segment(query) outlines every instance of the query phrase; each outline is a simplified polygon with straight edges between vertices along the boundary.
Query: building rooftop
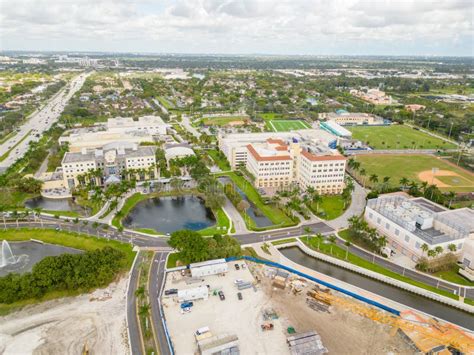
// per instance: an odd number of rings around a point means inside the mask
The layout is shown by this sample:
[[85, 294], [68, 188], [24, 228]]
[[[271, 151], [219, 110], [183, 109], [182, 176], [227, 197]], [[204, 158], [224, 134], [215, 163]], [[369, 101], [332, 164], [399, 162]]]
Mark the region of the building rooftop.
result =
[[85, 161], [92, 161], [96, 159], [104, 156], [106, 152], [110, 152], [114, 151], [117, 155], [126, 157], [127, 158], [135, 157], [154, 156], [155, 152], [154, 148], [150, 146], [136, 146], [132, 148], [126, 146], [122, 146], [115, 144], [114, 146], [108, 149], [85, 149], [81, 152], [67, 152], [64, 156], [62, 163], [73, 163]]

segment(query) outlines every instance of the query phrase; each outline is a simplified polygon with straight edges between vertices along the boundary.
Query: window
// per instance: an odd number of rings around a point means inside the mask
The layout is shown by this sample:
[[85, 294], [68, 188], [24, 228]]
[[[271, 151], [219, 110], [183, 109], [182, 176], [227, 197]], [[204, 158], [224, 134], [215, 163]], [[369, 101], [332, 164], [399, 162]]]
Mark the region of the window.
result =
[[419, 242], [415, 242], [417, 243], [415, 245], [416, 249], [420, 249], [421, 246]]
[[399, 230], [397, 229], [395, 229], [395, 233], [398, 237], [399, 233]]
[[408, 235], [405, 235], [405, 241], [408, 242], [409, 242], [410, 239]]
[[390, 230], [390, 225], [391, 224], [387, 223], [386, 222], [385, 227], [387, 230]]

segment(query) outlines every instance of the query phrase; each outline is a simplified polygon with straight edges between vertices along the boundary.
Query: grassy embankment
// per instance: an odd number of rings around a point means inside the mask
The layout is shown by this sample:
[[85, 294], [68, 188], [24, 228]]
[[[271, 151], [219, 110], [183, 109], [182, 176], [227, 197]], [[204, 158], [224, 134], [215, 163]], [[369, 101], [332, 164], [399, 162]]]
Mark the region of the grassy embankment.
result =
[[229, 177], [244, 193], [247, 197], [273, 224], [272, 226], [261, 228], [257, 227], [254, 220], [242, 213], [248, 229], [260, 231], [293, 226], [297, 224], [297, 223], [293, 221], [280, 209], [269, 204], [265, 204], [257, 190], [244, 178], [238, 175], [234, 172], [228, 172], [230, 173], [217, 174], [215, 175]]

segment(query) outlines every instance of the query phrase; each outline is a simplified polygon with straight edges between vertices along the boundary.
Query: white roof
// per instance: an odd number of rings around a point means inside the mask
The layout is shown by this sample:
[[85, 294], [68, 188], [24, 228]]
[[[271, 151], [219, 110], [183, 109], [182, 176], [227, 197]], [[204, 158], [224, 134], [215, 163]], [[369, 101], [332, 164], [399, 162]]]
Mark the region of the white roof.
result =
[[186, 147], [172, 147], [165, 150], [165, 156], [167, 160], [172, 159], [176, 157], [195, 155], [194, 151], [190, 148]]
[[215, 260], [210, 260], [202, 262], [192, 263], [188, 266], [191, 268], [207, 266], [217, 264], [227, 263], [225, 259], [213, 259]]

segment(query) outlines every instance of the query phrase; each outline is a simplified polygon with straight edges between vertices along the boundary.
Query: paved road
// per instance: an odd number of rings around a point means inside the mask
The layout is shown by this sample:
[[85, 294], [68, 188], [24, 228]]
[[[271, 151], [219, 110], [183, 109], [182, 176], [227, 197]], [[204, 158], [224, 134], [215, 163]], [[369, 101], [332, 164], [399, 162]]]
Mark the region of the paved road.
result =
[[44, 132], [50, 128], [57, 120], [70, 99], [82, 86], [86, 78], [90, 74], [82, 73], [73, 79], [66, 87], [62, 89], [41, 109], [31, 115], [28, 119], [19, 129], [18, 133], [14, 136], [0, 145], [0, 156], [11, 150], [7, 158], [0, 163], [0, 172], [5, 170], [24, 155], [29, 148], [30, 141], [38, 141]]
[[339, 217], [326, 223], [336, 230], [339, 230], [347, 228], [349, 224], [348, 221], [349, 218], [355, 215], [361, 215], [365, 209], [366, 203], [366, 199], [367, 193], [363, 187], [354, 180], [354, 185], [355, 189], [352, 195], [352, 199], [351, 204], [345, 212]]
[[156, 252], [153, 258], [149, 279], [149, 294], [151, 306], [151, 315], [154, 329], [156, 333], [159, 350], [161, 355], [166, 355], [171, 354], [166, 337], [162, 319], [164, 316], [161, 307], [161, 294], [165, 278], [165, 266], [166, 258], [169, 252]]
[[145, 350], [143, 349], [142, 342], [139, 329], [139, 321], [138, 316], [136, 310], [136, 297], [135, 292], [137, 288], [138, 284], [139, 268], [142, 258], [142, 256], [139, 251], [129, 277], [129, 285], [127, 293], [127, 324], [129, 340], [131, 347], [131, 353], [134, 355], [138, 355], [145, 354]]
[[[7, 228], [11, 229], [18, 228], [45, 228], [54, 229], [59, 227], [63, 230], [83, 233], [111, 240], [115, 240], [132, 244], [142, 248], [159, 250], [169, 252], [170, 249], [167, 243], [168, 238], [143, 235], [129, 231], [120, 232], [115, 229], [105, 229], [101, 224], [98, 228], [94, 228], [91, 223], [84, 225], [80, 222], [76, 224], [56, 219], [53, 217], [42, 217], [42, 223], [38, 220], [34, 221], [31, 217], [27, 220], [15, 222], [9, 221], [4, 224], [0, 218], [0, 228]], [[335, 233], [334, 229], [329, 226], [324, 222], [319, 222], [302, 226], [288, 228], [281, 230], [262, 232], [254, 232], [245, 234], [235, 235], [240, 244], [250, 244], [265, 241], [270, 241], [290, 237], [305, 235], [304, 227], [309, 226], [313, 233], [320, 233], [324, 235], [329, 235]], [[462, 287], [404, 268], [384, 258], [375, 256], [375, 259], [379, 265], [383, 266], [400, 274], [404, 274], [427, 284], [464, 295], [474, 300], [474, 288]], [[351, 245], [350, 250], [351, 252], [368, 260], [374, 260], [373, 254]], [[343, 245], [343, 240], [338, 240], [337, 243]]]

